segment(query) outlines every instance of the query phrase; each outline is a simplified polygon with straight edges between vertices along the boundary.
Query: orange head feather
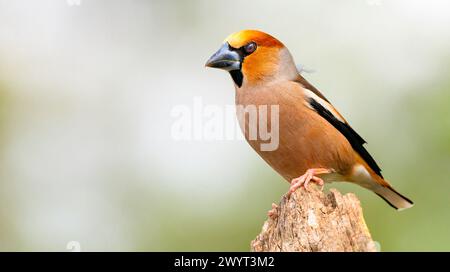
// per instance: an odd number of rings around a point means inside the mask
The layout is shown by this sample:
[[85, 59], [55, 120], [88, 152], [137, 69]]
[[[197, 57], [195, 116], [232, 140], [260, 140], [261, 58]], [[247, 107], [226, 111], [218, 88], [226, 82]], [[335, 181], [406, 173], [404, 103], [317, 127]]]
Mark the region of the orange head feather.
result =
[[278, 40], [269, 34], [256, 30], [242, 30], [228, 36], [225, 40], [224, 44], [208, 61], [206, 66], [223, 69], [230, 72], [237, 86], [240, 87], [244, 84], [250, 86], [261, 84], [261, 83], [282, 78], [295, 78], [298, 74], [295, 65], [289, 52], [285, 46]]
[[250, 85], [253, 85], [258, 83], [265, 78], [275, 76], [280, 56], [280, 50], [285, 47], [281, 42], [272, 36], [263, 32], [256, 30], [244, 30], [232, 34], [225, 39], [232, 48], [240, 48], [252, 42], [256, 43], [257, 49], [251, 54], [245, 57], [243, 61], [241, 70], [244, 76], [245, 82]]
[[258, 30], [243, 30], [229, 35], [225, 40], [225, 42], [228, 42], [231, 46], [235, 48], [239, 48], [247, 44], [252, 41], [258, 44], [258, 46], [266, 47], [271, 48], [281, 48], [285, 46], [282, 43], [272, 36], [268, 34]]

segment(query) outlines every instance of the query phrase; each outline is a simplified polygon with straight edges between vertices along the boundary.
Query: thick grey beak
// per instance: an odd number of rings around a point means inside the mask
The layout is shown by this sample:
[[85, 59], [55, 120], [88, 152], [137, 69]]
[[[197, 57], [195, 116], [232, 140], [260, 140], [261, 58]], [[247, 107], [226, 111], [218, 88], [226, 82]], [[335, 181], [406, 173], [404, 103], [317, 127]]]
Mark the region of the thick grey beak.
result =
[[229, 47], [228, 43], [225, 43], [217, 52], [212, 55], [205, 65], [207, 67], [217, 68], [222, 69], [227, 71], [238, 70], [240, 69], [241, 65], [241, 58], [239, 54], [235, 51], [230, 50]]

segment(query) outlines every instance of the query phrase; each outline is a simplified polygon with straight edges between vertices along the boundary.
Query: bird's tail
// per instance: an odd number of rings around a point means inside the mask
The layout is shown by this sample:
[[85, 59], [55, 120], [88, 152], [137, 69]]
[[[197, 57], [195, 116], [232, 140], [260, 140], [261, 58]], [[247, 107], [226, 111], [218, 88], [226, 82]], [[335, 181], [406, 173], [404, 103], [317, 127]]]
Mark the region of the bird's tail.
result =
[[405, 209], [410, 208], [414, 205], [412, 201], [406, 197], [402, 195], [389, 186], [390, 187], [388, 187], [381, 186], [376, 189], [374, 189], [374, 192], [388, 203], [389, 205], [398, 210], [402, 210]]
[[376, 184], [371, 189], [379, 196], [386, 201], [389, 205], [398, 210], [408, 209], [412, 207], [414, 203], [409, 199], [398, 192], [386, 181], [382, 178], [377, 175], [372, 178], [376, 179]]

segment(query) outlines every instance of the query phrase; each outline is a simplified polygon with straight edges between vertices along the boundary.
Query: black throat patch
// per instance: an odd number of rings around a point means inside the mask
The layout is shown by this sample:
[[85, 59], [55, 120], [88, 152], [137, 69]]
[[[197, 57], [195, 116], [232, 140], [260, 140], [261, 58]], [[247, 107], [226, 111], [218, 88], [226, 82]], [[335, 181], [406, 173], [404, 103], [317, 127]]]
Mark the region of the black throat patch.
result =
[[242, 70], [233, 70], [229, 72], [233, 80], [238, 87], [241, 87], [243, 82], [243, 75], [241, 71]]
[[244, 76], [242, 72], [242, 65], [245, 60], [245, 57], [252, 53], [246, 53], [244, 46], [243, 46], [239, 48], [234, 48], [232, 47], [228, 44], [230, 50], [234, 51], [238, 53], [240, 57], [240, 69], [238, 70], [233, 70], [229, 72], [234, 82], [239, 88], [242, 86], [243, 82]]

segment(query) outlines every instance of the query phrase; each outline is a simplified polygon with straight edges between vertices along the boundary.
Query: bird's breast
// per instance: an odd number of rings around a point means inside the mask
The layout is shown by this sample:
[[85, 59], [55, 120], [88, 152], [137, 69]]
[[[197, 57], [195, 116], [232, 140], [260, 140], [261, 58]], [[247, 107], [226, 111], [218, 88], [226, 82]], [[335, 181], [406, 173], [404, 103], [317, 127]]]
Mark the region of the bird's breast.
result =
[[[351, 146], [342, 135], [321, 117], [306, 106], [302, 89], [298, 84], [285, 83], [266, 87], [238, 89], [236, 93], [236, 112], [241, 129], [247, 141], [260, 156], [288, 181], [304, 173], [308, 168], [331, 168], [339, 170], [338, 177], [350, 167], [354, 158]], [[330, 177], [330, 181], [337, 177]]]

